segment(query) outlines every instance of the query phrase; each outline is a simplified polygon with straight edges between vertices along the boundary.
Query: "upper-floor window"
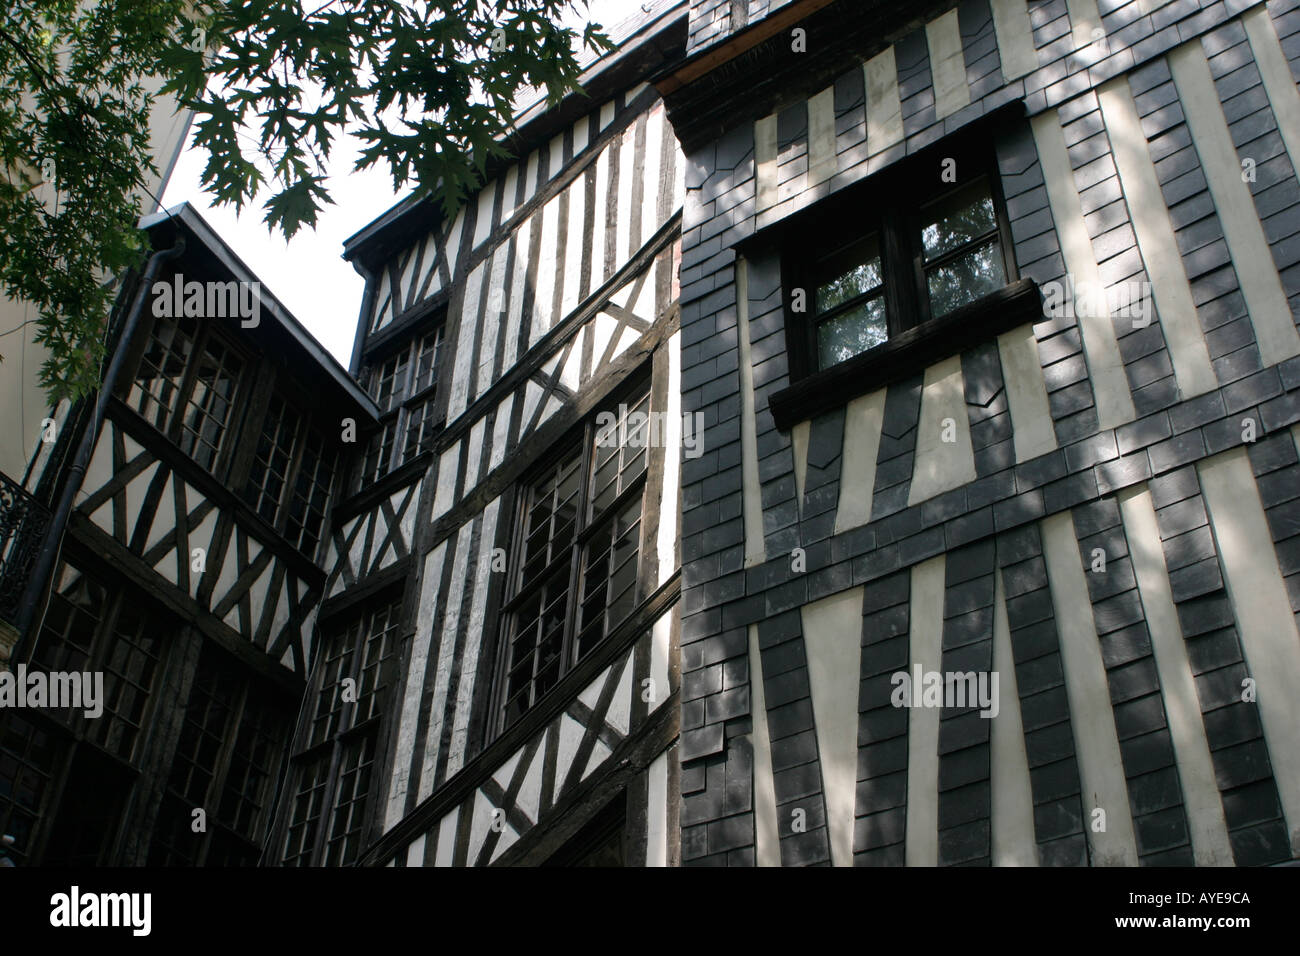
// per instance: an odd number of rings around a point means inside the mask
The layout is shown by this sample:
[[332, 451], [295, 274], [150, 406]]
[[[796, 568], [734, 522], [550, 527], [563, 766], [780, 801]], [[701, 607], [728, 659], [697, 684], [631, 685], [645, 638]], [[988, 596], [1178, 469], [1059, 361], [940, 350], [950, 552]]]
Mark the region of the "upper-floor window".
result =
[[499, 685], [499, 728], [504, 729], [525, 713], [636, 608], [638, 600], [641, 525], [646, 484], [649, 394], [647, 386], [589, 421], [522, 485], [508, 598], [503, 615]]
[[138, 600], [67, 564], [60, 566], [59, 584], [52, 595], [39, 638], [32, 648], [30, 664], [46, 672], [86, 672], [103, 674], [103, 714], [91, 719], [75, 707], [60, 712], [62, 722], [80, 729], [80, 736], [122, 761], [134, 762], [147, 732], [148, 718], [157, 700], [168, 643], [169, 625]]
[[812, 222], [789, 244], [785, 257], [787, 300], [790, 305], [795, 349], [802, 349], [803, 373], [829, 368], [1004, 287], [1008, 283], [1009, 241], [997, 173], [982, 156], [966, 153], [953, 157], [926, 156], [885, 177], [852, 215], [842, 215], [839, 224], [828, 224], [824, 217]]
[[362, 487], [382, 477], [399, 466], [432, 449], [434, 438], [442, 424], [436, 417], [437, 384], [444, 326], [439, 325], [371, 364], [366, 377], [369, 393], [380, 409], [380, 426], [372, 436], [361, 461], [358, 485]]
[[212, 471], [222, 453], [245, 363], [244, 358], [217, 333], [192, 317], [157, 318], [128, 394], [127, 403], [176, 443], [202, 467]]
[[[270, 816], [270, 807], [289, 731], [289, 718], [277, 697], [230, 657], [210, 646], [203, 649], [194, 678], [150, 850], [150, 865], [256, 865]], [[205, 809], [205, 829], [194, 832], [193, 809]]]
[[294, 759], [295, 780], [282, 859], [287, 865], [348, 865], [360, 854], [374, 780], [386, 699], [394, 680], [398, 646], [401, 597], [379, 602], [334, 625], [323, 643], [308, 718], [303, 749]]
[[308, 420], [280, 395], [272, 395], [265, 415], [250, 469], [246, 495], [257, 512], [293, 545], [308, 555], [314, 554], [323, 530], [336, 457], [319, 431], [312, 427]]

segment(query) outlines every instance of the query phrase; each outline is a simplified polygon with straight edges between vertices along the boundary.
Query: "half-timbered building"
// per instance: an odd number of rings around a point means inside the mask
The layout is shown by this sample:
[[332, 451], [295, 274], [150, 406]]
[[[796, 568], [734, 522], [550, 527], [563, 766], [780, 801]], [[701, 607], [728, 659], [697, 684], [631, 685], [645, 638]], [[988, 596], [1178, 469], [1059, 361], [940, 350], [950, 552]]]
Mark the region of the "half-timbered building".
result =
[[687, 56], [656, 79], [687, 161], [681, 272], [682, 409], [706, 416], [702, 458], [682, 461], [681, 855], [687, 865], [1270, 864], [1300, 857], [1300, 745], [1294, 732], [1300, 669], [1300, 509], [1296, 422], [1300, 420], [1300, 5], [1292, 0], [978, 0], [925, 3], [691, 0]]
[[[152, 310], [118, 346], [123, 371], [103, 412], [75, 409], [31, 478], [49, 501], [66, 481], [81, 482], [42, 609], [14, 659], [38, 671], [102, 671], [103, 715], [16, 710], [0, 714], [0, 823], [23, 862], [261, 863], [272, 865], [1260, 865], [1300, 858], [1300, 744], [1292, 732], [1300, 673], [1300, 0], [929, 0], [681, 0], [648, 5], [559, 107], [532, 107], [470, 201], [450, 208], [436, 195], [401, 202], [347, 242], [344, 256], [366, 281], [350, 370], [339, 369], [265, 291], [259, 316], [186, 317], [185, 281], [249, 286], [257, 280], [187, 207], [148, 222], [155, 249], [187, 241], [157, 277], [178, 290], [169, 315]], [[123, 296], [115, 330], [145, 306], [142, 292]], [[80, 478], [77, 433], [95, 437]]]
[[[584, 92], [554, 109], [531, 108], [518, 118], [510, 161], [492, 169], [485, 185], [452, 215], [432, 200], [404, 202], [349, 241], [345, 255], [368, 280], [353, 368], [379, 407], [380, 419], [335, 510], [322, 639], [359, 640], [385, 673], [364, 713], [382, 713], [370, 737], [347, 743], [348, 718], [328, 718], [342, 670], [324, 666], [308, 697], [317, 721], [296, 754], [284, 862], [352, 862], [405, 866], [568, 863], [660, 864], [675, 859], [679, 450], [683, 443], [676, 296], [684, 167], [659, 94], [645, 79], [683, 49], [685, 5], [660, 3], [615, 36], [620, 48], [583, 75]], [[342, 813], [339, 798], [316, 801], [314, 788], [355, 787], [357, 763], [364, 765], [364, 810], [357, 804], [354, 841], [310, 849], [321, 805]]]
[[[109, 386], [102, 414], [93, 400], [69, 409], [30, 479], [40, 500], [56, 501], [70, 481], [77, 493], [63, 529], [42, 543], [58, 547], [46, 594], [7, 588], [6, 620], [20, 618], [19, 596], [37, 610], [5, 678], [64, 675], [103, 680], [95, 707], [53, 708], [55, 701], [12, 695], [0, 713], [0, 831], [14, 839], [8, 855], [27, 865], [247, 865], [261, 859], [307, 681], [316, 660], [315, 619], [327, 583], [328, 510], [344, 464], [343, 420], [363, 426], [378, 419], [374, 404], [189, 206], [182, 205], [143, 222], [161, 268], [126, 280], [113, 319], [122, 372]], [[91, 455], [78, 465], [77, 450], [89, 430]], [[6, 548], [24, 543], [7, 535]]]
[[[701, 429], [681, 421], [677, 294], [683, 166], [661, 99], [646, 79], [685, 47], [685, 4], [658, 3], [614, 33], [619, 47], [586, 70], [581, 94], [518, 115], [508, 160], [491, 165], [484, 186], [449, 214], [438, 196], [401, 202], [347, 243], [344, 257], [367, 279], [350, 372], [337, 366], [188, 206], [146, 222], [161, 271], [130, 278], [111, 323], [122, 368], [100, 413], [93, 399], [69, 410], [30, 478], [43, 501], [77, 488], [68, 520], [4, 539], [59, 551], [45, 594], [34, 574], [6, 576], [6, 618], [23, 623], [14, 672], [104, 674], [103, 714], [14, 709], [0, 714], [0, 832], [12, 835], [18, 862], [307, 865], [531, 863], [661, 865], [676, 860], [677, 625], [680, 451]], [[83, 462], [76, 451], [88, 429], [95, 437]]]

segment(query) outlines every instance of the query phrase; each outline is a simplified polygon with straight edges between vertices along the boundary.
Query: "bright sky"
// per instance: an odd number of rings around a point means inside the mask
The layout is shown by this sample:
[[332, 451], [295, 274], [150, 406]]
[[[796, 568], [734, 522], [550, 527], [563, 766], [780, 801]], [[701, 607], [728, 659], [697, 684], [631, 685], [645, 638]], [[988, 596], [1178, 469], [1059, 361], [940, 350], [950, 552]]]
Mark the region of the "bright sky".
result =
[[[166, 208], [188, 200], [315, 337], [345, 366], [349, 363], [364, 284], [362, 278], [341, 257], [343, 241], [387, 210], [397, 199], [385, 162], [361, 174], [351, 171], [358, 151], [352, 140], [337, 142], [331, 157], [329, 189], [335, 204], [324, 208], [315, 231], [303, 230], [290, 242], [268, 232], [260, 203], [246, 208], [237, 216], [232, 206], [216, 208], [199, 186], [207, 155], [188, 148], [180, 156], [161, 201]], [[640, 12], [640, 0], [591, 0], [590, 17], [608, 28]], [[578, 27], [585, 18], [571, 15], [565, 22]]]

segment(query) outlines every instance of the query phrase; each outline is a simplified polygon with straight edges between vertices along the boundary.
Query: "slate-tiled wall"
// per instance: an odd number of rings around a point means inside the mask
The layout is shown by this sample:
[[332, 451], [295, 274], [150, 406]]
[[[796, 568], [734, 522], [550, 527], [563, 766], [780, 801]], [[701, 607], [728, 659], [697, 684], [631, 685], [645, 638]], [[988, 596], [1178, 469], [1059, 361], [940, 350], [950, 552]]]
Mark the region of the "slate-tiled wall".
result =
[[[750, 861], [755, 795], [731, 764], [753, 766], [753, 747], [772, 748], [782, 862], [825, 863], [831, 858], [824, 789], [799, 608], [850, 587], [864, 587], [854, 859], [858, 864], [903, 863], [907, 804], [907, 712], [888, 706], [888, 676], [908, 663], [909, 568], [940, 553], [948, 556], [943, 664], [990, 656], [994, 569], [1002, 575], [1033, 804], [1038, 861], [1044, 865], [1088, 863], [1088, 812], [1075, 753], [1079, 719], [1069, 709], [1038, 523], [1049, 514], [1070, 513], [1085, 570], [1094, 546], [1107, 548], [1107, 573], [1086, 578], [1112, 704], [1138, 860], [1147, 864], [1191, 862], [1192, 838], [1144, 614], [1114, 494], [1150, 482], [1171, 586], [1183, 626], [1235, 861], [1270, 863], [1293, 853], [1271, 775], [1258, 775], [1262, 731], [1217, 692], [1214, 671], [1232, 667], [1233, 611], [1214, 551], [1189, 561], [1176, 488], [1195, 463], [1243, 443], [1242, 420], [1254, 419], [1261, 439], [1249, 451], [1293, 610], [1300, 611], [1300, 528], [1286, 480], [1298, 466], [1289, 426], [1300, 419], [1300, 359], [1261, 355], [1224, 230], [1165, 55], [1187, 42], [1201, 43], [1238, 157], [1256, 161], [1249, 189], [1292, 308], [1300, 291], [1300, 183], [1239, 16], [1265, 11], [1295, 79], [1300, 81], [1300, 2], [1097, 1], [1103, 41], [1081, 46], [1071, 12], [1089, 5], [1053, 0], [1026, 4], [1038, 68], [1008, 79], [1002, 63], [1016, 61], [997, 32], [989, 0], [965, 0], [956, 7], [972, 106], [938, 117], [925, 30], [916, 30], [893, 45], [904, 139], [874, 142], [861, 66], [844, 71], [830, 86], [836, 170], [814, 182], [809, 167], [813, 88], [795, 91], [771, 117], [747, 116], [737, 103], [736, 126], [687, 156], [682, 269], [683, 410], [705, 413], [704, 457], [683, 462], [683, 672], [747, 660], [745, 628], [758, 625], [770, 740], [756, 742], [748, 715], [729, 705], [710, 720], [712, 697], [740, 689], [702, 687], [692, 722], [683, 722], [683, 862], [720, 865]], [[992, 340], [961, 354], [962, 382], [977, 480], [909, 506], [924, 388], [921, 375], [889, 385], [885, 396], [869, 523], [835, 533], [835, 512], [844, 487], [844, 413], [836, 410], [807, 422], [804, 448], [772, 422], [769, 398], [789, 383], [779, 263], [771, 253], [754, 252], [739, 269], [735, 245], [761, 229], [917, 151], [1010, 100], [1023, 100], [1028, 115], [1055, 112], [1092, 255], [1103, 282], [1162, 281], [1149, 273], [1133, 203], [1164, 204], [1217, 387], [1199, 392], [1180, 387], [1168, 338], [1179, 325], [1156, 313], [1148, 326], [1116, 321], [1114, 335], [1134, 414], [1101, 429], [1090, 354], [1075, 317], [1046, 317], [1032, 328], [1057, 449], [1017, 461], [1004, 361]], [[940, 731], [939, 862], [988, 861], [987, 742], [967, 715], [945, 712]], [[1064, 279], [1067, 269], [1040, 153], [1028, 124], [994, 143], [1019, 273], [1043, 284]], [[1161, 196], [1126, 196], [1097, 89], [1107, 83], [1132, 99]], [[743, 451], [740, 352], [741, 296], [747, 318], [755, 445], [749, 489]], [[692, 8], [692, 49], [718, 42], [732, 5], [697, 1]], [[1213, 650], [1192, 651], [1198, 612], [1213, 603], [1223, 616]], [[745, 501], [762, 512], [761, 560], [746, 562]], [[812, 810], [805, 833], [789, 829], [795, 805]], [[763, 14], [750, 3], [747, 23]]]

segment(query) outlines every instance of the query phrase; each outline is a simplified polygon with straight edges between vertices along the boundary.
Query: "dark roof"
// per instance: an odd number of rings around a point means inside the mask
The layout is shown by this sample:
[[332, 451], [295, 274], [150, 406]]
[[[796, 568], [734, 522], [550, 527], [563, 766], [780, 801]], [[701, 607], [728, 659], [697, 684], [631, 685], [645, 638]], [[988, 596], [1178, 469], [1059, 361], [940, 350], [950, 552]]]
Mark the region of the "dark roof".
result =
[[156, 246], [166, 246], [172, 233], [179, 232], [186, 238], [187, 248], [182, 259], [205, 253], [224, 271], [236, 280], [259, 283], [259, 303], [261, 322], [256, 330], [247, 330], [249, 334], [265, 337], [269, 331], [262, 326], [269, 320], [272, 328], [279, 330], [319, 371], [319, 377], [308, 376], [308, 385], [324, 378], [336, 391], [336, 397], [343, 400], [372, 419], [378, 416], [377, 406], [349, 373], [307, 330], [269, 290], [266, 285], [189, 203], [185, 202], [142, 218], [140, 227], [149, 232]]

